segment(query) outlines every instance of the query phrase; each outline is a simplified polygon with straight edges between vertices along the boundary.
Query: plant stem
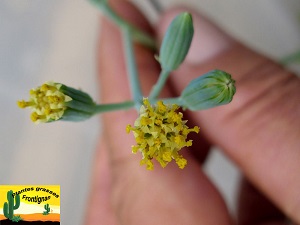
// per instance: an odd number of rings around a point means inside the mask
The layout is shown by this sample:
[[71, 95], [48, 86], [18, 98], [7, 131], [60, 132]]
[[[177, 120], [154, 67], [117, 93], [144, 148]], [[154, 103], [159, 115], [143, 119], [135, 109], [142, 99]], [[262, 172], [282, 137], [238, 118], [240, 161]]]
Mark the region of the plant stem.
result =
[[133, 101], [124, 101], [126, 102], [116, 103], [106, 104], [102, 104], [96, 105], [95, 109], [95, 113], [102, 113], [112, 111], [123, 110], [132, 108], [135, 105]]
[[125, 28], [131, 31], [132, 32], [132, 36], [134, 40], [150, 48], [155, 49], [156, 49], [156, 42], [154, 38], [148, 34], [142, 31], [136, 27], [132, 25], [123, 19], [117, 14], [115, 12], [109, 5], [106, 0], [90, 0], [96, 7], [102, 11], [104, 15], [120, 27]]
[[153, 87], [150, 93], [149, 98], [150, 101], [157, 98], [159, 95], [161, 91], [165, 84], [170, 72], [165, 70], [162, 70], [159, 76], [159, 78], [157, 82]]
[[125, 52], [125, 59], [126, 61], [128, 78], [132, 97], [136, 105], [136, 108], [139, 108], [141, 103], [142, 95], [142, 94], [140, 86], [139, 78], [137, 70], [134, 52], [134, 47], [132, 41], [131, 33], [129, 29], [125, 28], [122, 29], [123, 33], [123, 40]]
[[294, 63], [300, 62], [300, 51], [298, 51], [294, 53], [287, 56], [280, 60], [282, 64], [286, 65]]
[[160, 3], [159, 4], [158, 0], [149, 0], [153, 7], [157, 12], [157, 13], [161, 13], [162, 11], [162, 7]]

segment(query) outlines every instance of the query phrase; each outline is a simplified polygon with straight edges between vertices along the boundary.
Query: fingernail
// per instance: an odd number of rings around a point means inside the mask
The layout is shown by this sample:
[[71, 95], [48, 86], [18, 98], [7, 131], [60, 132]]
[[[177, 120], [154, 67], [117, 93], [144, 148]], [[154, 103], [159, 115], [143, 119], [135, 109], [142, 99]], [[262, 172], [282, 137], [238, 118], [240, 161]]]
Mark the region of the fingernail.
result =
[[227, 49], [233, 43], [233, 39], [223, 32], [215, 25], [207, 19], [191, 9], [181, 7], [167, 11], [161, 18], [158, 29], [158, 35], [161, 40], [168, 26], [171, 22], [174, 17], [180, 13], [186, 11], [191, 13], [193, 18], [194, 30], [194, 35], [188, 55], [186, 56], [185, 63], [192, 64], [198, 64], [210, 59]]

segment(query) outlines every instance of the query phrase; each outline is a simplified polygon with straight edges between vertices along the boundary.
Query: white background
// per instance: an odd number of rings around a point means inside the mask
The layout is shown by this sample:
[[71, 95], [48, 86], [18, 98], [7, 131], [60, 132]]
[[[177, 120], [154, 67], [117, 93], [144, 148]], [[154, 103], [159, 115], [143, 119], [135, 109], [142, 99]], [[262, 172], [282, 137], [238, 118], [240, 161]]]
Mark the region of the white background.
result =
[[[91, 164], [97, 139], [101, 130], [99, 118], [93, 118], [85, 122], [79, 123], [60, 122], [43, 125], [34, 125], [29, 118], [29, 111], [19, 109], [16, 105], [17, 99], [27, 98], [29, 89], [49, 80], [60, 82], [88, 91], [94, 98], [98, 99], [98, 88], [96, 80], [96, 57], [97, 39], [100, 31], [99, 22], [99, 12], [86, 1], [72, 0], [0, 0], [0, 161], [0, 184], [61, 184], [61, 223], [77, 225], [82, 224], [85, 210], [85, 203], [88, 195]], [[228, 0], [224, 1], [214, 0], [195, 0], [179, 1], [163, 0], [162, 3], [165, 8], [178, 3], [189, 5], [200, 10], [235, 37], [241, 39], [249, 45], [273, 58], [278, 59], [300, 48], [300, 0], [266, 0], [262, 1]], [[233, 187], [238, 178], [238, 173], [233, 165], [216, 150], [214, 150], [205, 166], [206, 171], [213, 179], [225, 196], [231, 210], [234, 210], [234, 194], [237, 190]], [[154, 23], [157, 19], [157, 15], [147, 2], [135, 0]], [[299, 67], [292, 68], [299, 72]]]

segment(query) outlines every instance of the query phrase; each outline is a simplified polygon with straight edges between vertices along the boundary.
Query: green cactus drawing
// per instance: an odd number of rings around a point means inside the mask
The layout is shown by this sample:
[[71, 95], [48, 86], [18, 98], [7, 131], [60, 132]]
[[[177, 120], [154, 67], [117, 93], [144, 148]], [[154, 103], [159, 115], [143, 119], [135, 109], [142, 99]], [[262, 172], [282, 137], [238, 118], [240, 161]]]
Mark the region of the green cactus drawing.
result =
[[[13, 191], [11, 190], [7, 192], [7, 198], [8, 202], [5, 202], [3, 208], [3, 212], [4, 216], [10, 220], [15, 220], [14, 211], [15, 210], [19, 208], [20, 204], [20, 196], [18, 195], [17, 194], [14, 198], [13, 195]], [[14, 203], [15, 201], [15, 205]]]
[[50, 209], [49, 204], [45, 204], [44, 207], [46, 211], [43, 211], [43, 215], [48, 215], [50, 211]]
[[21, 219], [20, 215], [16, 216], [13, 216], [12, 221], [13, 222], [18, 222], [22, 220], [22, 217]]

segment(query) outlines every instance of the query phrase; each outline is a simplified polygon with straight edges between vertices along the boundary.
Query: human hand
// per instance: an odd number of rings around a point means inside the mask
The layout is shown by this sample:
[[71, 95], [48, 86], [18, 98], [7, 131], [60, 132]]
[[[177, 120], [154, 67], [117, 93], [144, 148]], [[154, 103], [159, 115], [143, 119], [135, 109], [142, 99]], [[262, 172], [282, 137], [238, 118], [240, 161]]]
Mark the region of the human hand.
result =
[[[200, 15], [192, 12], [194, 21], [195, 33], [190, 52], [182, 66], [170, 76], [170, 80], [163, 96], [178, 96], [183, 88], [194, 78], [213, 69], [221, 69], [232, 74], [236, 82], [237, 92], [233, 100], [229, 105], [192, 113], [188, 111], [183, 113], [189, 122], [200, 126], [200, 135], [193, 139], [193, 146], [181, 151], [188, 160], [188, 165], [182, 170], [172, 163], [163, 169], [156, 165], [154, 171], [148, 171], [139, 165], [141, 155], [131, 155], [131, 147], [135, 142], [134, 138], [125, 132], [126, 124], [132, 124], [137, 117], [136, 111], [113, 112], [103, 116], [103, 134], [96, 154], [91, 195], [86, 218], [86, 224], [165, 224], [206, 224], [232, 224], [233, 220], [230, 216], [223, 199], [209, 179], [201, 170], [201, 165], [211, 145], [218, 145], [230, 159], [234, 161], [253, 186], [246, 182], [241, 185], [241, 189], [238, 212], [238, 224], [286, 224], [283, 214], [300, 224], [300, 115], [299, 94], [300, 82], [298, 78], [269, 59], [249, 49], [226, 35]], [[124, 101], [130, 98], [122, 47], [122, 42], [119, 30], [114, 25], [103, 19], [99, 50], [99, 65], [102, 102], [107, 103]], [[136, 45], [137, 62], [144, 92], [148, 94], [159, 73], [159, 66], [153, 57], [154, 53], [139, 45]], [[127, 2], [114, 0], [111, 4], [119, 14], [142, 29], [151, 32], [151, 27], [139, 12]], [[181, 9], [174, 9], [163, 14], [155, 30], [160, 40], [168, 24]], [[267, 198], [281, 210], [279, 211], [269, 202]]]

